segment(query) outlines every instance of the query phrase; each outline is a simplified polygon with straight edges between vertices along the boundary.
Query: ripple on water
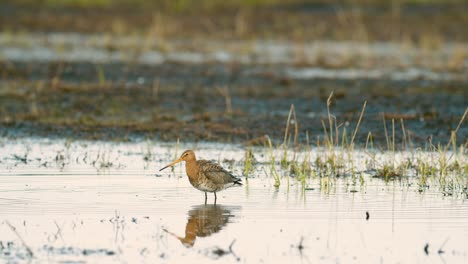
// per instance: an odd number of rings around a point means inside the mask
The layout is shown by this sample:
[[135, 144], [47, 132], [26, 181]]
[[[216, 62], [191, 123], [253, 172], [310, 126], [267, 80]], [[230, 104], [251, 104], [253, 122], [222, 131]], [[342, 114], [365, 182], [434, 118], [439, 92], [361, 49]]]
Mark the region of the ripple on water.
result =
[[[42, 161], [55, 158], [47, 149], [61, 149], [53, 143], [30, 152], [31, 163], [13, 166], [9, 147], [1, 154], [0, 189], [0, 241], [5, 245], [13, 240], [15, 246], [8, 249], [0, 247], [0, 262], [12, 260], [15, 250], [20, 254], [24, 248], [19, 238], [6, 223], [10, 223], [33, 251], [36, 259], [51, 262], [91, 262], [131, 261], [144, 262], [159, 260], [171, 263], [205, 263], [222, 258], [223, 262], [237, 263], [237, 256], [242, 262], [253, 263], [263, 262], [270, 263], [302, 263], [306, 258], [311, 262], [374, 263], [383, 261], [388, 262], [426, 263], [440, 260], [439, 248], [443, 249], [442, 257], [449, 263], [467, 263], [468, 205], [465, 198], [445, 196], [434, 185], [421, 194], [411, 178], [388, 183], [378, 179], [371, 179], [363, 186], [349, 186], [350, 182], [345, 177], [337, 179], [329, 193], [321, 189], [318, 180], [310, 180], [306, 191], [293, 179], [283, 178], [279, 189], [274, 188], [272, 179], [261, 175], [249, 179], [242, 187], [230, 188], [218, 194], [218, 205], [204, 205], [204, 194], [191, 187], [181, 167], [176, 167], [174, 171], [155, 177], [156, 170], [174, 156], [162, 146], [156, 148], [161, 158], [148, 165], [143, 162], [142, 155], [120, 156], [120, 161], [133, 166], [120, 169], [99, 170], [88, 165], [70, 163], [71, 168], [60, 169], [38, 167], [34, 155], [41, 155]], [[201, 153], [218, 157], [220, 148], [224, 156], [237, 159], [243, 155], [243, 149], [207, 145]], [[71, 146], [70, 155], [83, 156], [83, 151], [95, 152], [97, 144], [91, 147]], [[144, 144], [139, 146], [122, 144], [115, 147], [121, 150], [144, 148]], [[104, 254], [82, 254], [83, 249]], [[109, 156], [115, 155], [115, 149], [110, 149]], [[213, 196], [209, 195], [209, 203], [213, 202]], [[423, 250], [428, 243], [428, 254]]]

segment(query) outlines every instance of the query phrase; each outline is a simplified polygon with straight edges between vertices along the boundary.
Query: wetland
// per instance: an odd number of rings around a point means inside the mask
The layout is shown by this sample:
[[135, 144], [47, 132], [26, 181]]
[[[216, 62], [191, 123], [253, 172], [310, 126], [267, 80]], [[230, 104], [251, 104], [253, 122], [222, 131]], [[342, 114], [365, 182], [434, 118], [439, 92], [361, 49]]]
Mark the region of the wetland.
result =
[[[202, 0], [195, 6], [188, 1], [51, 1], [6, 1], [0, 5], [0, 263], [420, 263], [466, 263], [468, 259], [468, 111], [467, 96], [468, 84], [467, 5], [461, 1], [402, 1], [389, 5], [379, 0], [342, 2], [300, 1], [224, 1], [222, 5]], [[159, 172], [160, 168], [177, 158], [185, 149], [193, 149], [199, 158], [214, 161], [243, 180], [243, 185], [219, 192], [216, 204], [190, 185], [183, 164]]]

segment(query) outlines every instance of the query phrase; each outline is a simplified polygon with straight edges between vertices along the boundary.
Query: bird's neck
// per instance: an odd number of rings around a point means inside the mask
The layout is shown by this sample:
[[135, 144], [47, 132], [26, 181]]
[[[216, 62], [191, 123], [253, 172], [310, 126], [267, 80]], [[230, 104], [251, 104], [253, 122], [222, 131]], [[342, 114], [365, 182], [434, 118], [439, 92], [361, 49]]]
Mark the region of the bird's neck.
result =
[[196, 160], [189, 160], [185, 162], [186, 170], [186, 172], [189, 178], [193, 179], [196, 178], [198, 170], [199, 169]]

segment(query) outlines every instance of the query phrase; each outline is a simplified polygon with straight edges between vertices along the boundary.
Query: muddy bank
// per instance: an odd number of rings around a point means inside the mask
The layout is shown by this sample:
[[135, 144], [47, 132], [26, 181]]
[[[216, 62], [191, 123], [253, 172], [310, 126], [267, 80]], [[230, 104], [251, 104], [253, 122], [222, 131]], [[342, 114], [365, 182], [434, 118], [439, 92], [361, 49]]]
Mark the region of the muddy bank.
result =
[[[4, 63], [1, 72], [4, 78], [0, 86], [1, 133], [5, 136], [35, 135], [52, 137], [56, 136], [118, 140], [129, 140], [136, 137], [143, 138], [147, 137], [175, 141], [178, 137], [187, 140], [207, 140], [229, 142], [244, 142], [267, 134], [274, 140], [282, 141], [290, 105], [294, 104], [298, 119], [300, 140], [304, 141], [307, 130], [312, 141], [318, 137], [323, 139], [324, 132], [322, 121], [328, 122], [326, 101], [332, 91], [331, 111], [338, 125], [345, 126], [348, 133], [354, 130], [364, 101], [368, 101], [367, 106], [356, 140], [364, 144], [370, 131], [376, 144], [385, 143], [383, 117], [387, 122], [387, 129], [391, 131], [391, 120], [395, 119], [396, 142], [400, 142], [403, 136], [401, 120], [414, 143], [423, 145], [431, 137], [433, 142], [448, 142], [451, 131], [456, 128], [466, 108], [465, 92], [468, 88], [465, 81], [424, 80], [426, 79], [402, 80], [357, 78], [353, 79], [325, 78], [296, 79], [285, 76], [274, 66], [263, 67], [258, 72], [259, 66], [215, 64], [189, 64], [167, 63], [157, 66], [110, 64], [97, 65], [84, 63]], [[463, 123], [458, 132], [458, 142], [464, 142], [468, 136], [467, 126]]]

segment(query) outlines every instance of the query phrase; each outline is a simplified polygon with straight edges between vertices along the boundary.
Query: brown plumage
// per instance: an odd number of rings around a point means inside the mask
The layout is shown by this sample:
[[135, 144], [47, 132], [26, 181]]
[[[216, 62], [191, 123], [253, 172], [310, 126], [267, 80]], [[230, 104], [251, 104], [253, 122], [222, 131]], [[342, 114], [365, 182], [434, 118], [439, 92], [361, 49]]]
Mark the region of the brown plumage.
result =
[[213, 192], [215, 196], [215, 204], [217, 199], [216, 192], [217, 192], [235, 185], [242, 185], [241, 180], [230, 173], [216, 163], [205, 160], [196, 160], [195, 153], [191, 150], [185, 150], [178, 159], [159, 170], [161, 171], [166, 168], [174, 165], [182, 161], [185, 161], [186, 172], [192, 186], [201, 191], [205, 192], [205, 204], [207, 200], [207, 192]]

